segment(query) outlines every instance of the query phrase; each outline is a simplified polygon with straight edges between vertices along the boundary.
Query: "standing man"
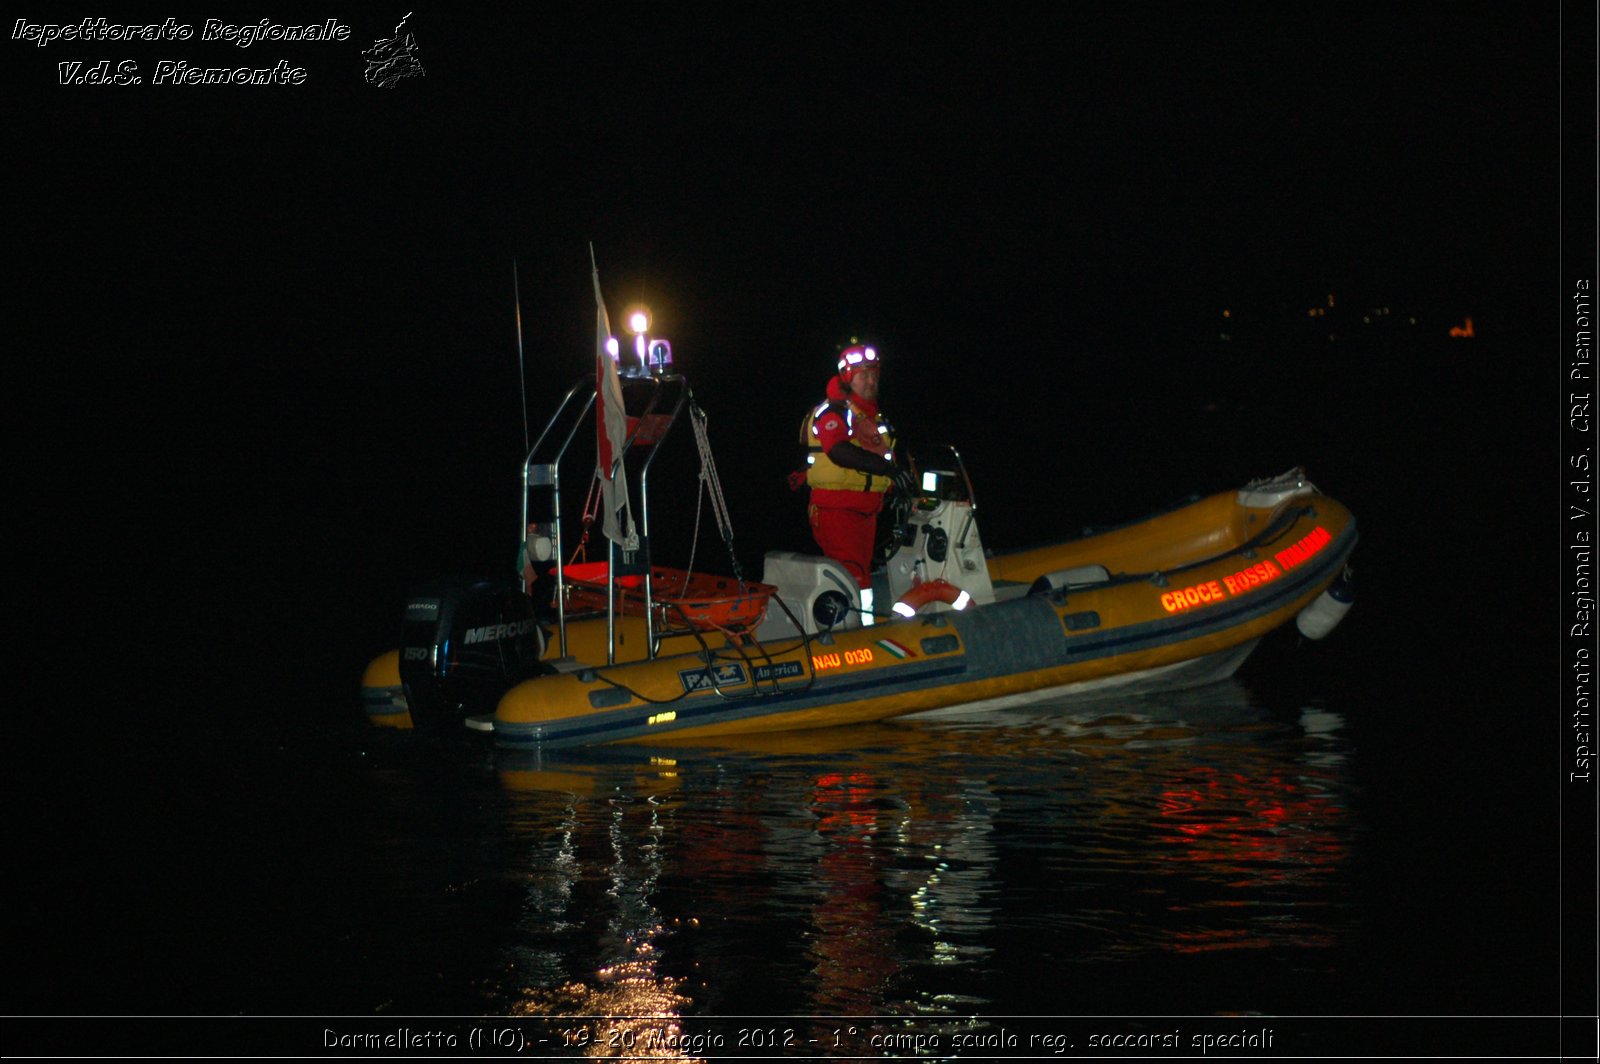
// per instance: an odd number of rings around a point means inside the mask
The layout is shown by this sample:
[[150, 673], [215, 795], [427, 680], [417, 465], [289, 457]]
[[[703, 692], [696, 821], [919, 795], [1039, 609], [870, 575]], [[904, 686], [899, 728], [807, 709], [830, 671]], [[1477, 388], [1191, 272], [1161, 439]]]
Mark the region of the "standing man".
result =
[[827, 400], [813, 409], [802, 424], [802, 440], [808, 451], [806, 481], [811, 491], [808, 513], [813, 536], [823, 553], [843, 564], [863, 590], [862, 609], [866, 623], [871, 623], [870, 574], [878, 517], [885, 494], [896, 483], [897, 471], [893, 461], [893, 430], [878, 408], [880, 369], [875, 348], [853, 342], [838, 357], [836, 377], [827, 382]]

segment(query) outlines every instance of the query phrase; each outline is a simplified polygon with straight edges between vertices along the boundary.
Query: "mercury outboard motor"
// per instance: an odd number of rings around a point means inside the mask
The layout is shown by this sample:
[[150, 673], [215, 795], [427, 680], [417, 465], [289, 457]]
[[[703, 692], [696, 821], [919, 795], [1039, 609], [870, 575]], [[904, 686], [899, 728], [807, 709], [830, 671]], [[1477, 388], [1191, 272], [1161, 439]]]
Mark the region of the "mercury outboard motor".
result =
[[545, 637], [535, 617], [532, 601], [511, 580], [441, 580], [419, 587], [408, 596], [403, 621], [400, 676], [415, 727], [459, 726], [467, 717], [492, 712], [502, 694], [514, 684], [541, 671], [540, 661]]

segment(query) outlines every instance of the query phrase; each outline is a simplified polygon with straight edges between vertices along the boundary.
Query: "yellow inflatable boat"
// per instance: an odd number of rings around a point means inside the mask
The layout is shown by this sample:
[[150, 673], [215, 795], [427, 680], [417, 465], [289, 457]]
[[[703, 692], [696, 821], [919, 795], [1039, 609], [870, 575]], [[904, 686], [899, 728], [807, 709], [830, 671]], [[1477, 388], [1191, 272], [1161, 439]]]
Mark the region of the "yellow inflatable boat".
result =
[[[403, 727], [440, 720], [492, 733], [497, 744], [523, 748], [702, 738], [865, 722], [963, 704], [995, 705], [1124, 689], [1171, 689], [1231, 676], [1263, 635], [1294, 620], [1308, 637], [1321, 638], [1341, 619], [1352, 600], [1346, 565], [1357, 539], [1356, 522], [1345, 506], [1315, 489], [1298, 471], [1200, 499], [1127, 525], [1036, 548], [996, 553], [983, 547], [970, 480], [953, 450], [944, 468], [921, 470], [921, 490], [903, 517], [895, 550], [862, 593], [836, 561], [785, 552], [767, 553], [761, 582], [693, 577], [655, 567], [609, 577], [605, 563], [539, 569], [530, 558], [560, 556], [559, 546], [524, 550], [523, 581], [443, 582], [422, 588], [407, 601], [405, 645], [370, 664], [362, 688], [371, 720]], [[651, 594], [649, 575], [658, 589], [697, 589], [693, 620], [678, 599]], [[558, 521], [528, 521], [529, 537], [560, 534]], [[530, 459], [529, 485], [553, 479]], [[725, 599], [708, 619], [700, 606]]]

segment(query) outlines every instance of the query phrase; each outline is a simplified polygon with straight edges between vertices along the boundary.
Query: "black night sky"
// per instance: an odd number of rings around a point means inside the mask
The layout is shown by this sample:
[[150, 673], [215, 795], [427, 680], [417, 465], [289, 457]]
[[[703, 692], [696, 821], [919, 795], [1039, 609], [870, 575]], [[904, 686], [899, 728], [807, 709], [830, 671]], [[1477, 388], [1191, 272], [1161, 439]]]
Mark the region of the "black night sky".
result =
[[[213, 550], [275, 524], [251, 549], [293, 553], [335, 538], [357, 557], [447, 497], [495, 490], [516, 466], [521, 436], [510, 274], [519, 262], [532, 413], [582, 370], [590, 341], [587, 259], [592, 240], [611, 302], [649, 301], [728, 443], [729, 479], [773, 489], [792, 458], [789, 436], [845, 336], [875, 338], [891, 360], [885, 400], [910, 437], [961, 440], [991, 477], [1071, 481], [1073, 521], [1125, 519], [1109, 487], [1190, 448], [1170, 434], [1219, 397], [1276, 407], [1286, 356], [1271, 349], [1217, 359], [1220, 311], [1285, 325], [1328, 296], [1417, 312], [1434, 334], [1465, 316], [1524, 353], [1556, 252], [1560, 40], [1556, 8], [1474, 4], [1395, 11], [1322, 9], [1250, 12], [1191, 6], [940, 15], [891, 5], [682, 13], [540, 8], [516, 17], [412, 16], [423, 75], [381, 90], [363, 80], [360, 51], [393, 27], [354, 21], [348, 43], [12, 43], [15, 300], [27, 342], [14, 365], [41, 497], [75, 506], [92, 499], [91, 554], [106, 527], [162, 550], [163, 494], [186, 506], [184, 537], [215, 521]], [[160, 59], [200, 66], [288, 61], [307, 71], [301, 86], [152, 85]], [[1232, 468], [1184, 467], [1151, 488], [1173, 495], [1318, 459], [1286, 439]], [[147, 82], [128, 86], [57, 85], [57, 62], [135, 59]]]
[[[511, 277], [518, 263], [530, 414], [537, 425], [592, 357], [591, 241], [612, 312], [647, 301], [707, 411], [747, 570], [767, 547], [806, 548], [802, 504], [784, 488], [801, 414], [820, 397], [838, 344], [858, 334], [885, 352], [884, 406], [910, 440], [960, 444], [988, 508], [987, 543], [1020, 546], [1300, 465], [1359, 515], [1375, 583], [1430, 580], [1413, 613], [1479, 631], [1468, 584], [1437, 573], [1481, 564], [1484, 544], [1554, 542], [1561, 255], [1573, 208], [1593, 209], [1593, 99], [1563, 98], [1562, 76], [1593, 62], [1593, 8], [1535, 2], [1389, 5], [1086, 4], [988, 9], [918, 5], [522, 5], [488, 14], [417, 10], [409, 20], [423, 73], [382, 89], [365, 81], [362, 54], [406, 12], [270, 11], [286, 25], [341, 19], [349, 40], [309, 43], [7, 41], [10, 448], [23, 608], [60, 705], [30, 710], [34, 730], [116, 743], [129, 702], [145, 707], [154, 736], [189, 731], [160, 712], [175, 690], [295, 692], [312, 713], [349, 696], [366, 656], [387, 644], [406, 585], [446, 571], [510, 571], [523, 436]], [[210, 67], [293, 65], [307, 74], [298, 86], [153, 85], [160, 60]], [[1557, 592], [1538, 545], [1497, 553], [1499, 571], [1526, 572], [1517, 601], [1548, 602]], [[61, 85], [57, 63], [137, 62], [139, 85]], [[1382, 306], [1427, 340], [1363, 339], [1356, 321]], [[1343, 336], [1305, 354], [1308, 312], [1333, 296]], [[1477, 338], [1451, 345], [1445, 330], [1472, 317]], [[1426, 520], [1413, 509], [1427, 484], [1439, 485]], [[681, 548], [682, 517], [660, 549]]]

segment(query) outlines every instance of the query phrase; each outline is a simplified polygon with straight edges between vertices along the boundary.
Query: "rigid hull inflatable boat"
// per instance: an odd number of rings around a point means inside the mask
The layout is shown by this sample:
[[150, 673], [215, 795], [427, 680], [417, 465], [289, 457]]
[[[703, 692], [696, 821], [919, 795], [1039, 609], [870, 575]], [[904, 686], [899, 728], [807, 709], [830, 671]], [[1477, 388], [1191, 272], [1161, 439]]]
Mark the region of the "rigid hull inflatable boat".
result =
[[[1010, 704], [1031, 698], [1086, 694], [1114, 686], [1155, 689], [1207, 683], [1231, 675], [1264, 634], [1298, 617], [1306, 634], [1324, 635], [1349, 602], [1341, 577], [1356, 537], [1354, 520], [1341, 505], [1297, 479], [1220, 494], [1118, 530], [1031, 551], [989, 557], [978, 571], [954, 566], [972, 600], [958, 611], [944, 592], [910, 617], [796, 633], [783, 612], [749, 638], [612, 667], [585, 667], [516, 683], [500, 700], [492, 720], [497, 741], [506, 746], [550, 746], [655, 739], [670, 733], [684, 739], [848, 724], [972, 703]], [[920, 542], [967, 523], [969, 549], [976, 544], [969, 508], [956, 500], [936, 500], [913, 515]], [[802, 617], [808, 589], [778, 583], [775, 596]], [[906, 546], [882, 576], [893, 577], [896, 563], [914, 572], [916, 547]], [[768, 569], [803, 565], [803, 558], [768, 555]]]
[[649, 555], [649, 472], [655, 454], [687, 406], [703, 460], [701, 480], [732, 546], [701, 414], [683, 376], [656, 365], [621, 378], [627, 435], [615, 468], [639, 501], [641, 535], [631, 550], [608, 539], [605, 562], [564, 562], [560, 471], [591, 410], [598, 426], [606, 417], [605, 368], [570, 391], [524, 463], [520, 579], [442, 582], [420, 588], [407, 599], [401, 646], [373, 660], [363, 679], [363, 702], [372, 722], [402, 727], [442, 724], [491, 732], [500, 746], [530, 748], [696, 739], [851, 724], [961, 705], [997, 705], [1122, 689], [1170, 689], [1210, 682], [1232, 674], [1263, 635], [1292, 621], [1312, 639], [1328, 634], [1352, 599], [1345, 566], [1357, 539], [1355, 520], [1346, 508], [1295, 472], [1196, 500], [1134, 523], [1031, 549], [997, 553], [984, 548], [970, 478], [954, 449], [916, 470], [919, 491], [900, 512], [893, 550], [863, 593], [838, 562], [780, 550], [765, 554], [762, 580], [698, 575], [652, 564]]

